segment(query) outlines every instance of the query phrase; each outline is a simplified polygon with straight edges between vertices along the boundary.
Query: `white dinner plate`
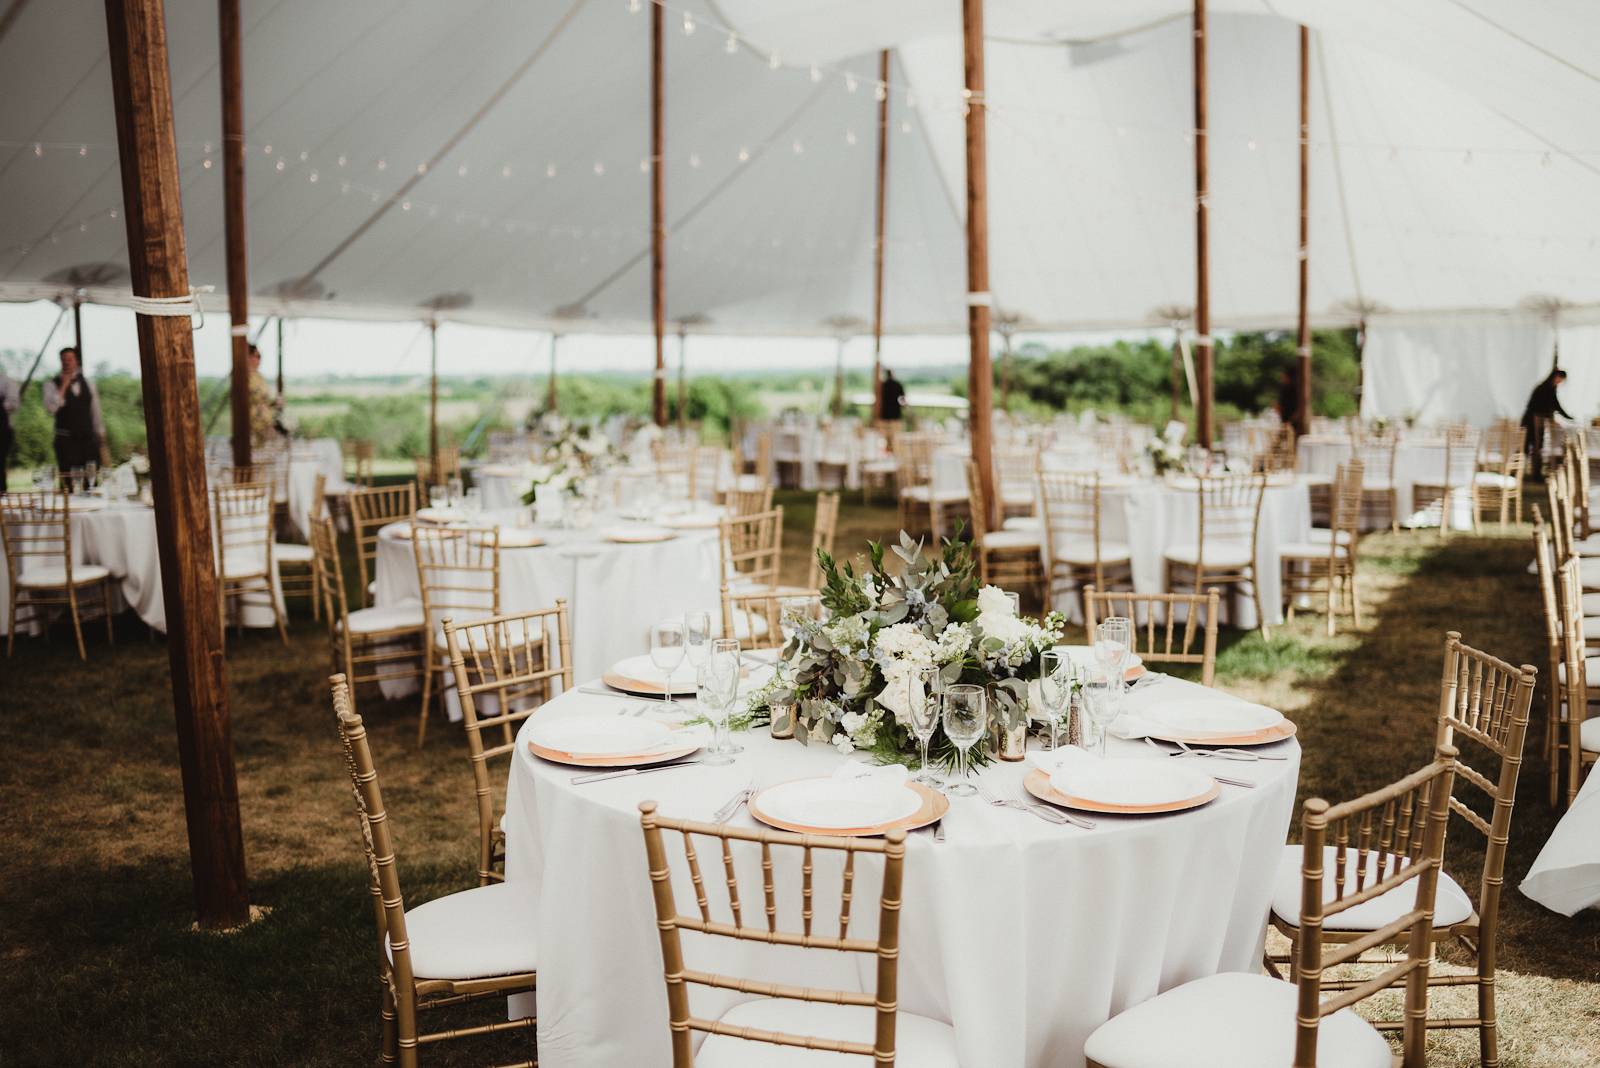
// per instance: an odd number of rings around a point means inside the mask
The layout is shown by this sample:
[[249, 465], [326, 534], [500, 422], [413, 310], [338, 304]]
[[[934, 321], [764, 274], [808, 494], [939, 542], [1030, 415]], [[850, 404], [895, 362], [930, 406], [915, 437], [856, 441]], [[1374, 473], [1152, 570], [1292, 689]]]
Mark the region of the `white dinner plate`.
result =
[[648, 524], [631, 524], [608, 527], [601, 532], [606, 540], [616, 543], [628, 544], [661, 542], [677, 537], [676, 532], [663, 526]]
[[776, 823], [835, 831], [880, 827], [910, 817], [923, 806], [923, 797], [906, 783], [887, 784], [824, 777], [797, 780], [761, 790], [751, 804]]
[[417, 510], [415, 517], [417, 521], [425, 523], [444, 524], [461, 521], [465, 519], [464, 513], [454, 508], [425, 507]]
[[[1088, 646], [1070, 645], [1056, 646], [1056, 651], [1066, 653], [1077, 667], [1094, 670], [1097, 666], [1092, 648]], [[1142, 658], [1136, 653], [1130, 652], [1124, 680], [1131, 681], [1145, 674]]]
[[1211, 776], [1184, 762], [1154, 759], [1103, 759], [1091, 757], [1072, 761], [1050, 775], [1050, 787], [1065, 796], [1098, 805], [1143, 809], [1168, 806], [1195, 798], [1208, 792], [1215, 784]]
[[679, 530], [710, 529], [718, 527], [723, 517], [723, 512], [710, 510], [684, 513], [661, 518], [660, 526]]
[[[498, 532], [498, 545], [503, 548], [516, 548], [544, 546], [545, 539], [535, 532], [524, 528], [508, 527], [499, 527]], [[482, 533], [472, 534], [472, 540], [476, 543], [482, 543], [487, 536]]]
[[[626, 692], [645, 695], [661, 696], [663, 692], [663, 679], [661, 670], [655, 667], [648, 653], [619, 660], [601, 677], [607, 686]], [[685, 657], [673, 672], [671, 679], [671, 691], [674, 696], [694, 696], [697, 691], [695, 666]]]
[[1219, 696], [1189, 697], [1163, 701], [1154, 700], [1153, 693], [1148, 704], [1142, 703], [1135, 714], [1160, 729], [1162, 734], [1180, 734], [1186, 739], [1248, 735], [1276, 727], [1284, 721], [1283, 715], [1276, 710], [1252, 703]]
[[530, 722], [526, 741], [532, 754], [546, 760], [577, 766], [606, 767], [650, 765], [678, 759], [699, 749], [704, 741], [704, 733], [696, 728], [676, 729], [653, 719], [596, 714], [592, 715], [542, 717]]

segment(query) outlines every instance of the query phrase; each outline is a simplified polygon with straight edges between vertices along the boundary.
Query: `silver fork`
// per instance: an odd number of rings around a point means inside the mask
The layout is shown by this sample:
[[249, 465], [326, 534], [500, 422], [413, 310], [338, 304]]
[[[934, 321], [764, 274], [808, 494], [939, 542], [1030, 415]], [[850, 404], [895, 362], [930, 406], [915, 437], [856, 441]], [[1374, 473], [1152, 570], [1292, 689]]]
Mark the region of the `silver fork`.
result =
[[753, 785], [741, 789], [722, 806], [713, 813], [712, 823], [724, 823], [731, 819], [753, 794], [754, 790]]
[[1086, 829], [1092, 829], [1094, 825], [1087, 821], [1080, 820], [1065, 813], [1028, 804], [1018, 800], [1010, 800], [998, 797], [991, 793], [981, 784], [977, 784], [976, 788], [980, 797], [989, 804], [996, 807], [1004, 807], [1028, 813], [1047, 822], [1058, 825], [1071, 824]]
[[1019, 787], [1019, 804], [1025, 809], [1036, 814], [1043, 814], [1047, 817], [1055, 817], [1061, 821], [1086, 830], [1092, 830], [1097, 826], [1094, 822], [1057, 809], [1047, 807], [1033, 800], [1023, 787]]

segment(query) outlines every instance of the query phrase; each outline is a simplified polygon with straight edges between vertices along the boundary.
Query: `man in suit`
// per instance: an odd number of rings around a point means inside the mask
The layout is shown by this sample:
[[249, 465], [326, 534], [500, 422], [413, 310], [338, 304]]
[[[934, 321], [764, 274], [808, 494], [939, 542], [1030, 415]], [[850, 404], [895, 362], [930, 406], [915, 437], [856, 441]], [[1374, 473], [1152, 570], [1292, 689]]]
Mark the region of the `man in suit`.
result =
[[1561, 407], [1556, 391], [1567, 377], [1566, 371], [1556, 367], [1531, 393], [1522, 417], [1522, 425], [1526, 431], [1526, 448], [1528, 456], [1528, 470], [1537, 472], [1546, 428], [1556, 415], [1571, 419], [1571, 415]]
[[4, 370], [0, 370], [0, 492], [5, 488], [5, 473], [9, 466], [9, 458], [14, 445], [14, 431], [12, 425], [12, 415], [18, 410], [20, 396], [18, 384]]
[[55, 418], [54, 447], [58, 471], [66, 472], [99, 462], [105, 433], [98, 394], [82, 373], [77, 348], [67, 347], [60, 351], [61, 373], [43, 383], [42, 399], [45, 410]]

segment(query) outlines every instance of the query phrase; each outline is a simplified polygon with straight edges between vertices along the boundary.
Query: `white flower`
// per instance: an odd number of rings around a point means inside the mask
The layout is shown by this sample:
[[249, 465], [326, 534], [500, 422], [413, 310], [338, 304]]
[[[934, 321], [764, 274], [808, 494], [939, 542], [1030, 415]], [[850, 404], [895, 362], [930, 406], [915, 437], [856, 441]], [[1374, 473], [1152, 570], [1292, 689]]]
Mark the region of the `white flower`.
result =
[[840, 731], [835, 734], [832, 740], [832, 744], [841, 754], [850, 755], [855, 751], [855, 747], [847, 733]]
[[952, 624], [941, 633], [938, 640], [936, 658], [940, 664], [946, 664], [964, 657], [971, 647], [973, 638], [971, 631], [965, 624]]
[[980, 616], [986, 615], [997, 616], [1013, 616], [1014, 612], [1011, 600], [1004, 591], [994, 585], [983, 586], [978, 595], [977, 602]]
[[881, 661], [886, 661], [884, 669], [888, 670], [888, 661], [899, 660], [915, 664], [932, 664], [935, 646], [914, 623], [899, 623], [882, 630], [877, 634], [876, 651]]

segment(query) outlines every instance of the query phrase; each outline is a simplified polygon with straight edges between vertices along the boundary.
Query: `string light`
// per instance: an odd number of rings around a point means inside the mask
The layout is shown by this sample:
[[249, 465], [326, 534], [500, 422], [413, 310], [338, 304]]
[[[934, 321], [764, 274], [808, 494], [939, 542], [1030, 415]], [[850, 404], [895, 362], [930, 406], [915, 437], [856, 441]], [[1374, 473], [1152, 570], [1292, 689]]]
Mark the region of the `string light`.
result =
[[263, 153], [270, 156], [274, 150], [270, 144], [266, 144], [263, 148]]
[[377, 160], [376, 169], [381, 172], [386, 170], [387, 164], [385, 159], [381, 158]]
[[33, 146], [33, 154], [37, 157], [42, 157], [44, 154], [44, 149], [42, 144], [36, 142]]
[[847, 145], [853, 146], [857, 144], [857, 136], [853, 129], [847, 129], [845, 136], [845, 140]]
[[845, 75], [845, 85], [848, 93], [856, 93], [857, 85], [857, 80], [855, 75], [847, 72]]
[[554, 179], [557, 173], [557, 166], [553, 163], [548, 163], [545, 172], [547, 179]]
[[818, 83], [821, 79], [821, 70], [814, 61], [809, 68], [809, 76], [812, 83]]
[[279, 172], [284, 172], [286, 165], [284, 161], [280, 159], [276, 162], [275, 169]]
[[733, 33], [729, 33], [724, 44], [724, 50], [727, 54], [732, 55], [738, 51], [739, 43], [737, 34]]
[[628, 0], [627, 9], [630, 14], [637, 14], [641, 9], [641, 0]]
[[593, 173], [597, 176], [603, 176], [605, 172], [605, 168], [604, 163], [600, 161], [596, 161], [593, 166]]
[[738, 160], [742, 163], [748, 162], [750, 158], [750, 154], [747, 147], [741, 146], [738, 152]]
[[769, 55], [768, 64], [769, 69], [776, 70], [781, 66], [781, 62], [779, 54], [774, 51]]
[[879, 80], [875, 85], [874, 97], [876, 101], [881, 102], [887, 99], [888, 91], [888, 84]]
[[308, 181], [313, 184], [317, 183], [319, 179], [319, 175], [317, 171], [313, 170], [308, 174]]
[[500, 173], [502, 179], [510, 179], [512, 172], [512, 167], [508, 164], [501, 166]]
[[468, 172], [468, 168], [466, 164], [460, 164], [457, 169], [457, 177], [465, 178]]
[[303, 150], [299, 154], [299, 161], [303, 163], [308, 161], [309, 156], [308, 152]]
[[347, 164], [347, 157], [342, 154], [337, 157], [337, 166], [340, 168], [344, 168]]
[[79, 145], [78, 154], [81, 157], [86, 157], [88, 154], [88, 145]]
[[696, 24], [692, 14], [686, 10], [683, 14], [682, 24], [684, 36], [692, 36], [696, 28]]
[[694, 169], [699, 169], [701, 165], [701, 158], [698, 153], [691, 153], [689, 157], [689, 166]]
[[208, 170], [212, 168], [214, 162], [209, 158], [207, 158], [202, 161], [202, 167]]
[[795, 155], [799, 155], [803, 154], [804, 148], [800, 139], [796, 138], [792, 144], [792, 150]]
[[641, 173], [648, 173], [650, 169], [650, 161], [647, 157], [640, 160], [640, 169]]

